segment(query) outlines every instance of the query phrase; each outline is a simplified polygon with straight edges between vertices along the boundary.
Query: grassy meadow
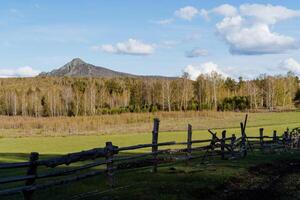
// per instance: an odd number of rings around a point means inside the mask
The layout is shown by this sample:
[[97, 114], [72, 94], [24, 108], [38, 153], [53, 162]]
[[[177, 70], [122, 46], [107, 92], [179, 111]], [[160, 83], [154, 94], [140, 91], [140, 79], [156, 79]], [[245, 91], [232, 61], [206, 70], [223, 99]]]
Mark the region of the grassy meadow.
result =
[[[188, 122], [193, 125], [193, 139], [206, 139], [212, 137], [206, 129], [211, 128], [220, 135], [222, 130], [226, 129], [229, 137], [233, 133], [240, 137], [240, 122], [243, 121], [246, 113], [226, 112], [211, 112], [164, 113], [151, 113], [108, 115], [93, 117], [54, 118], [0, 117], [0, 162], [12, 162], [28, 160], [28, 153], [35, 151], [41, 154], [41, 159], [98, 147], [103, 147], [106, 141], [112, 141], [115, 146], [126, 146], [151, 142], [152, 121], [155, 116], [161, 119], [159, 137], [159, 142], [170, 141], [186, 141], [186, 131]], [[235, 198], [231, 196], [227, 197], [222, 196], [227, 187], [233, 187], [237, 180], [241, 191], [247, 190], [249, 186], [259, 188], [270, 180], [269, 176], [253, 174], [249, 169], [260, 164], [274, 162], [289, 162], [300, 157], [299, 152], [263, 155], [257, 152], [249, 154], [246, 159], [231, 161], [224, 161], [217, 158], [204, 165], [201, 160], [195, 160], [187, 167], [183, 162], [159, 167], [159, 171], [155, 176], [150, 172], [152, 168], [145, 168], [137, 171], [117, 173], [117, 186], [113, 191], [105, 184], [104, 177], [99, 176], [60, 187], [56, 187], [36, 192], [35, 199], [82, 199], [88, 200], [111, 199], [141, 199], [152, 200], [157, 199], [161, 200], [168, 199], [210, 199]], [[265, 135], [272, 135], [273, 130], [277, 130], [280, 135], [287, 127], [292, 128], [300, 126], [300, 112], [272, 112], [248, 113], [248, 122], [246, 131], [248, 135], [259, 135], [259, 127], [265, 127]], [[0, 176], [15, 175], [23, 175], [26, 171], [20, 170], [1, 171]], [[11, 200], [23, 199], [21, 195], [9, 197], [0, 197], [0, 199]], [[299, 179], [299, 172], [288, 176]], [[133, 154], [149, 150], [145, 149], [132, 152]], [[294, 195], [293, 189], [286, 194]], [[268, 195], [279, 195], [276, 193], [268, 193]], [[300, 195], [295, 193], [297, 199]], [[247, 196], [248, 194], [241, 194]]]
[[[26, 159], [22, 157], [8, 156], [15, 154], [22, 154], [26, 155], [31, 152], [35, 151], [42, 154], [53, 155], [63, 154], [99, 147], [103, 147], [106, 141], [112, 141], [114, 145], [121, 146], [127, 146], [131, 145], [151, 142], [152, 121], [154, 117], [159, 117], [161, 121], [160, 125], [159, 142], [170, 141], [186, 141], [186, 131], [188, 122], [193, 125], [193, 139], [206, 139], [211, 137], [207, 130], [210, 127], [220, 135], [222, 130], [226, 128], [228, 136], [232, 134], [240, 135], [240, 122], [243, 121], [246, 113], [226, 112], [206, 112], [191, 112], [181, 113], [177, 112], [171, 113], [159, 113], [155, 114], [151, 113], [112, 115], [107, 115], [95, 117], [57, 118], [42, 118], [0, 117], [0, 155], [0, 161], [14, 161]], [[247, 128], [246, 130], [248, 135], [258, 135], [258, 131], [260, 127], [265, 127], [265, 135], [271, 135], [274, 129], [280, 134], [288, 127], [292, 128], [300, 126], [300, 112], [279, 112], [249, 113]], [[69, 133], [66, 128], [73, 128], [73, 132]]]

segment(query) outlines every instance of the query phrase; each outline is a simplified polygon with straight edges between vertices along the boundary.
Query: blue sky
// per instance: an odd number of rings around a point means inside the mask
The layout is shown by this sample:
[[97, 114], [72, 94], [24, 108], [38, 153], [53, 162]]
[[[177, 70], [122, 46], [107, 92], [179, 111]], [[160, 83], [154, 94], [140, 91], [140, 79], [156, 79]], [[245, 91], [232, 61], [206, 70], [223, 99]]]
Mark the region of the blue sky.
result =
[[262, 73], [274, 74], [285, 73], [290, 70], [300, 75], [300, 49], [300, 2], [295, 0], [277, 1], [250, 1], [172, 0], [153, 1], [147, 0], [95, 0], [79, 1], [63, 0], [59, 1], [17, 0], [0, 0], [0, 76], [32, 76], [41, 71], [48, 71], [61, 66], [75, 57], [80, 57], [86, 62], [120, 71], [137, 74], [152, 74], [174, 76], [179, 76], [184, 71], [190, 72], [192, 79], [201, 73], [208, 73], [216, 71], [226, 76], [242, 76], [251, 78]]

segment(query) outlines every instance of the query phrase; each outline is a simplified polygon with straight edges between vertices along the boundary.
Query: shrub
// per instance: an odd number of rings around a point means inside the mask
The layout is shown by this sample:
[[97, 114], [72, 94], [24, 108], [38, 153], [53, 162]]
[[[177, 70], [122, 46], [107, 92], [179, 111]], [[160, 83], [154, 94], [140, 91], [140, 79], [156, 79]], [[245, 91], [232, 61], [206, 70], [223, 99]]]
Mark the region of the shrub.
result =
[[250, 108], [250, 104], [249, 97], [245, 96], [233, 96], [235, 97], [224, 98], [224, 99], [221, 104], [218, 105], [218, 110], [227, 111], [243, 111]]
[[300, 89], [298, 89], [293, 100], [294, 100], [294, 103], [297, 108], [300, 108]]

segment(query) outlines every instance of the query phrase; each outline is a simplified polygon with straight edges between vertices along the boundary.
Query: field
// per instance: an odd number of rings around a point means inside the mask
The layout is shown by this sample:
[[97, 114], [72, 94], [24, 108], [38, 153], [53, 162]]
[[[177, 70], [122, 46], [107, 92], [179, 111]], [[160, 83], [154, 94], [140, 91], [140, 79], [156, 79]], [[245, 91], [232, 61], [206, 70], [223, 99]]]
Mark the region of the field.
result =
[[[241, 113], [227, 112], [223, 113], [211, 112], [189, 112], [185, 113], [179, 113], [137, 114], [111, 115], [95, 117], [61, 118], [40, 118], [0, 117], [0, 135], [0, 151], [3, 156], [0, 157], [0, 161], [13, 161], [17, 159], [16, 157], [7, 155], [20, 154], [27, 154], [31, 152], [40, 152], [41, 154], [54, 155], [69, 153], [98, 147], [103, 147], [106, 141], [112, 141], [114, 145], [121, 146], [126, 146], [143, 143], [148, 143], [151, 141], [152, 121], [154, 117], [159, 117], [161, 122], [160, 127], [159, 142], [168, 141], [186, 141], [186, 131], [188, 123], [192, 124], [194, 129], [193, 134], [193, 139], [206, 139], [211, 137], [207, 130], [209, 127], [217, 131], [220, 136], [221, 129], [226, 129], [229, 135], [233, 134], [240, 135], [240, 122], [243, 121], [246, 113]], [[264, 127], [266, 135], [272, 135], [273, 130], [277, 130], [280, 135], [286, 128], [300, 127], [300, 112], [294, 112], [282, 112], [274, 113], [270, 112], [262, 113], [249, 113], [249, 117], [247, 127], [247, 136], [253, 135], [258, 136], [259, 132], [259, 128]], [[63, 126], [76, 129], [73, 133], [65, 133]], [[53, 131], [53, 127], [61, 127], [62, 131], [54, 132], [48, 135], [47, 131]], [[32, 127], [35, 133], [29, 133]]]
[[[183, 113], [132, 114], [92, 117], [64, 118], [40, 118], [0, 117], [1, 134], [0, 143], [0, 162], [8, 162], [23, 161], [28, 159], [28, 153], [35, 151], [40, 153], [42, 158], [46, 158], [68, 153], [99, 147], [103, 147], [106, 141], [112, 141], [114, 145], [123, 146], [145, 143], [149, 143], [151, 139], [152, 121], [154, 117], [159, 117], [161, 121], [159, 136], [159, 142], [170, 141], [186, 141], [186, 131], [188, 122], [194, 126], [193, 139], [206, 139], [211, 137], [206, 128], [213, 128], [220, 136], [221, 130], [226, 129], [229, 135], [233, 134], [240, 135], [239, 123], [243, 121], [246, 113], [239, 113], [227, 112], [223, 113], [209, 112], [189, 112]], [[197, 199], [201, 198], [208, 199], [219, 199], [226, 190], [230, 191], [235, 189], [243, 191], [241, 194], [247, 199], [247, 193], [243, 193], [250, 186], [254, 188], [252, 192], [258, 192], [261, 186], [269, 184], [270, 178], [278, 173], [268, 175], [255, 174], [250, 168], [257, 167], [264, 169], [264, 163], [273, 163], [275, 168], [281, 169], [286, 167], [282, 163], [299, 162], [299, 153], [290, 153], [263, 155], [259, 153], [254, 153], [245, 159], [231, 162], [217, 159], [203, 166], [200, 161], [193, 161], [190, 167], [180, 163], [172, 166], [164, 166], [159, 168], [159, 173], [153, 176], [147, 168], [137, 172], [126, 172], [118, 175], [118, 185], [114, 191], [105, 186], [105, 182], [101, 180], [100, 176], [60, 188], [55, 188], [37, 192], [37, 199], [54, 199], [49, 196], [56, 194], [56, 199], [151, 199]], [[275, 129], [280, 134], [287, 128], [300, 127], [300, 112], [259, 113], [249, 113], [249, 119], [246, 131], [247, 135], [258, 135], [260, 126], [265, 128], [265, 134], [270, 136]], [[293, 187], [299, 187], [299, 172], [293, 172], [286, 176], [297, 181]], [[284, 184], [290, 184], [290, 178], [284, 182], [275, 185], [273, 189]], [[70, 134], [67, 129], [68, 125], [74, 129]], [[287, 196], [294, 193], [293, 189], [287, 192]], [[238, 188], [233, 184], [238, 181]], [[86, 197], [77, 195], [85, 193]], [[57, 129], [51, 129], [55, 124]], [[230, 199], [232, 194], [225, 197]], [[273, 190], [266, 194], [271, 195]], [[32, 127], [34, 131], [28, 132]], [[295, 192], [296, 198], [299, 194]], [[91, 193], [85, 192], [94, 191]], [[19, 199], [20, 197], [12, 198]]]

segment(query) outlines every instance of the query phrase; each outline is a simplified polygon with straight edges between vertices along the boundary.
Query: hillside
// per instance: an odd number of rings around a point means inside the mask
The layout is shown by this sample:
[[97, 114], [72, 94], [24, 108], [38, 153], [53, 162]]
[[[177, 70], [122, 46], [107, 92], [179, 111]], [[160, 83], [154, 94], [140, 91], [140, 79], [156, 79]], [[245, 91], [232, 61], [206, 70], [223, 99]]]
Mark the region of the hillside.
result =
[[76, 58], [71, 61], [60, 68], [53, 70], [50, 72], [44, 72], [39, 75], [40, 76], [69, 76], [73, 77], [76, 76], [87, 77], [136, 77], [136, 75], [114, 71], [106, 68], [93, 65], [85, 62], [79, 58]]
[[168, 77], [152, 75], [148, 76], [137, 75], [126, 73], [115, 71], [104, 67], [98, 66], [93, 65], [85, 62], [82, 59], [78, 58], [74, 58], [74, 59], [63, 66], [57, 69], [55, 69], [49, 72], [43, 72], [38, 75], [41, 76], [48, 76], [61, 77], [65, 76], [72, 77], [97, 77], [108, 78], [119, 77], [140, 78], [152, 78], [157, 79], [161, 78], [166, 79], [173, 79], [177, 77]]

